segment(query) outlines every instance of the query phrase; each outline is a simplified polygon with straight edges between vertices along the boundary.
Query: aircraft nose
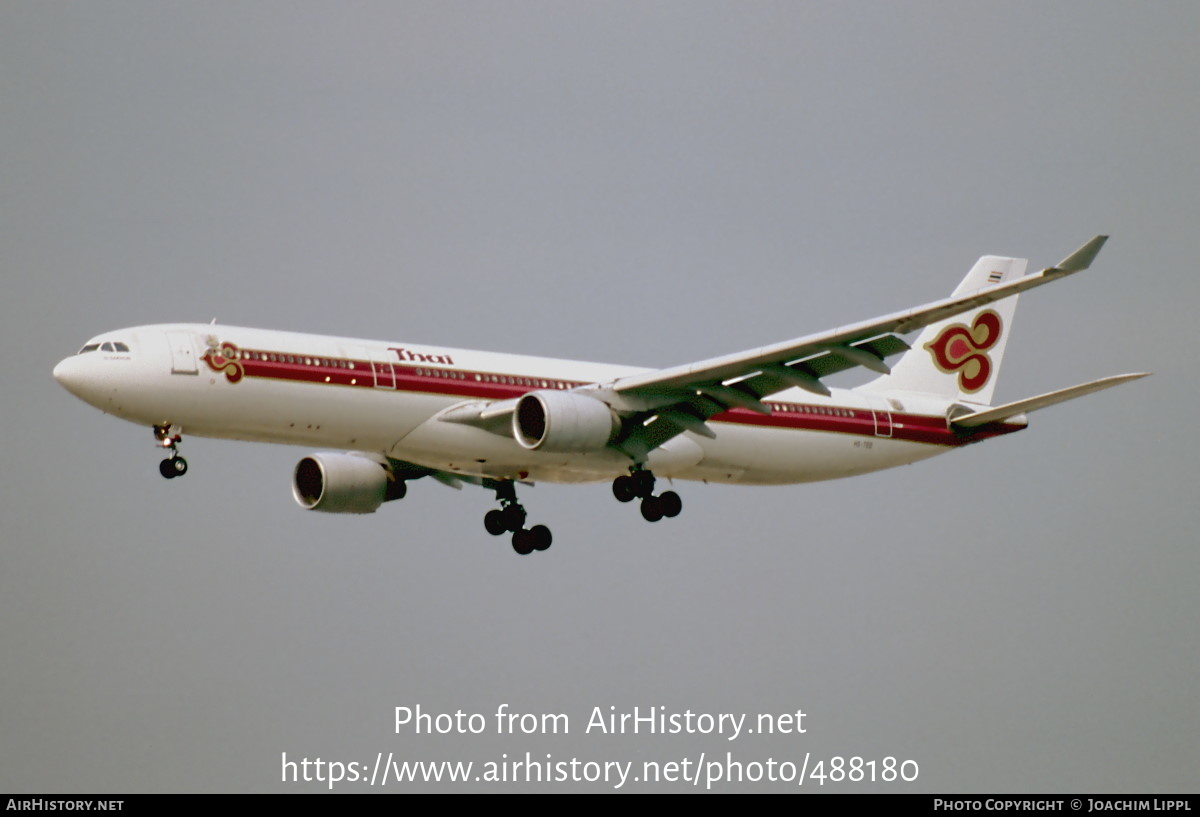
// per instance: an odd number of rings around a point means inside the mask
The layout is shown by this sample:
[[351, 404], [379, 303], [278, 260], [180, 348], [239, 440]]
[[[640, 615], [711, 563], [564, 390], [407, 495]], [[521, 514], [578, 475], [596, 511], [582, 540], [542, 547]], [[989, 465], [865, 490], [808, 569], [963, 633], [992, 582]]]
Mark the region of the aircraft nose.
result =
[[53, 375], [56, 381], [72, 394], [82, 398], [87, 387], [88, 378], [76, 355], [60, 361], [53, 369]]

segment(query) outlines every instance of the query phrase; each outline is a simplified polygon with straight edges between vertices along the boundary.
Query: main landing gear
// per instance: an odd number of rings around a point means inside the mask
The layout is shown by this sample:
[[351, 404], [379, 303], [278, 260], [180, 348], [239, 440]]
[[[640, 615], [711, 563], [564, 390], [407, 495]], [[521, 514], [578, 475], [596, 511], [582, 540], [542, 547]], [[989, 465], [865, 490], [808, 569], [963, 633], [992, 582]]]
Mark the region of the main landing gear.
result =
[[549, 548], [552, 542], [552, 532], [544, 525], [537, 525], [525, 530], [526, 512], [523, 506], [518, 503], [513, 481], [505, 481], [498, 484], [495, 491], [502, 508], [492, 510], [485, 514], [484, 521], [485, 528], [490, 534], [497, 536], [507, 532], [512, 532], [512, 547], [519, 555], [527, 555], [535, 550], [543, 551]]
[[652, 472], [636, 465], [628, 475], [619, 476], [613, 481], [612, 488], [615, 498], [622, 503], [628, 503], [636, 497], [641, 499], [640, 510], [644, 519], [654, 523], [665, 517], [672, 518], [681, 513], [682, 501], [678, 494], [673, 491], [667, 491], [656, 497], [653, 492], [656, 480]]
[[160, 474], [165, 478], [169, 479], [187, 474], [188, 463], [178, 452], [178, 446], [182, 440], [181, 433], [181, 427], [177, 425], [162, 425], [153, 427], [154, 435], [158, 445], [163, 448], [171, 450], [170, 456], [160, 462], [159, 467]]

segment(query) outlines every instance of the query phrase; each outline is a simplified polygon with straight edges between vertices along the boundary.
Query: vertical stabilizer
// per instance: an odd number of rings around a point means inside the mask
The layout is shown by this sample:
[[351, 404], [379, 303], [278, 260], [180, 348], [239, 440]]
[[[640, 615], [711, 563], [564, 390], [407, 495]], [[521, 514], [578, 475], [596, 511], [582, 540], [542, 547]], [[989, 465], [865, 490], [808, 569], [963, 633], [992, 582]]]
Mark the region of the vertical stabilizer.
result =
[[[997, 377], [1019, 297], [1015, 295], [984, 307], [926, 327], [912, 344], [911, 348], [892, 368], [891, 373], [861, 386], [862, 391], [900, 391], [926, 394], [957, 401], [990, 405]], [[1025, 276], [1027, 259], [983, 256], [953, 292], [953, 297], [966, 296], [988, 287], [1013, 281]]]

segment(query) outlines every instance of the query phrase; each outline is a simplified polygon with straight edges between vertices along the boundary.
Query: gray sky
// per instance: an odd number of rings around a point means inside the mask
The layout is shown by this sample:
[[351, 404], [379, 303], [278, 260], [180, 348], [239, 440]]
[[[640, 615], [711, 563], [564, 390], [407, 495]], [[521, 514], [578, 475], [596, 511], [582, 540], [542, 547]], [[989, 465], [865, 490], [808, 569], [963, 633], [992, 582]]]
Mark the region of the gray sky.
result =
[[[1200, 74], [1195, 3], [33, 3], [0, 1], [0, 234], [4, 456], [0, 490], [0, 791], [300, 791], [280, 781], [281, 757], [350, 761], [536, 758], [662, 762], [732, 753], [742, 762], [847, 756], [913, 758], [921, 775], [899, 791], [1196, 791], [1200, 755], [1193, 364]], [[1035, 415], [1027, 432], [905, 468], [835, 483], [760, 489], [682, 484], [683, 516], [653, 526], [613, 500], [607, 485], [524, 488], [521, 500], [557, 537], [549, 553], [522, 559], [481, 527], [491, 494], [414, 482], [407, 498], [363, 519], [307, 513], [294, 506], [287, 481], [303, 449], [186, 439], [187, 479], [161, 480], [150, 433], [80, 404], [50, 379], [52, 365], [100, 330], [147, 323], [195, 320], [654, 366], [673, 365], [824, 329], [945, 296], [980, 254], [1026, 255], [1035, 269], [1054, 263], [1097, 232], [1114, 236], [1090, 272], [1023, 297], [996, 398], [1008, 401], [1109, 374], [1153, 369], [1155, 377]], [[807, 712], [804, 736], [584, 735], [594, 706], [720, 713]], [[502, 702], [519, 712], [568, 714], [570, 735], [529, 736], [394, 734], [393, 707], [491, 715]], [[566, 790], [570, 785], [477, 786], [478, 790]]]

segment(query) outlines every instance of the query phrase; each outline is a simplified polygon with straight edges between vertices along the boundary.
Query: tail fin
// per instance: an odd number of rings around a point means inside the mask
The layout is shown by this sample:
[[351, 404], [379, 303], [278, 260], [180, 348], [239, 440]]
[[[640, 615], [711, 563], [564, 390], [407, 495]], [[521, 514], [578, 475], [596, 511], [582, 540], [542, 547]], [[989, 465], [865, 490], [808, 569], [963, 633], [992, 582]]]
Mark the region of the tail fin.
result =
[[[889, 373], [859, 388], [874, 391], [893, 390], [921, 393], [958, 401], [990, 405], [999, 370], [1019, 296], [1015, 295], [979, 309], [926, 327]], [[964, 296], [996, 284], [1009, 282], [1025, 276], [1027, 259], [983, 256], [953, 292], [953, 297]]]

